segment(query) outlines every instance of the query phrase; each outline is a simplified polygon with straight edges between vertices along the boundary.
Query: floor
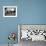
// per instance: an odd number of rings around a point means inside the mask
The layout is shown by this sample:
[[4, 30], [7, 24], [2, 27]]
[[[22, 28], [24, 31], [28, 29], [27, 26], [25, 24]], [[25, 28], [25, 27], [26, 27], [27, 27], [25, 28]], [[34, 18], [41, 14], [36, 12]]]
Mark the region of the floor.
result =
[[[8, 46], [8, 44], [0, 44], [0, 46]], [[12, 46], [18, 46], [18, 44], [13, 44], [15, 45], [9, 45]]]
[[26, 41], [25, 40], [21, 40], [20, 42], [20, 46], [46, 46], [46, 42], [44, 41], [34, 41], [34, 42], [30, 40]]
[[[26, 40], [21, 40], [19, 44], [20, 45], [16, 44], [12, 45], [15, 46], [46, 46], [46, 42], [44, 41], [36, 41], [32, 42], [31, 40], [25, 41]], [[0, 44], [0, 46], [8, 46], [8, 44]], [[11, 46], [11, 45], [10, 44], [10, 46]]]

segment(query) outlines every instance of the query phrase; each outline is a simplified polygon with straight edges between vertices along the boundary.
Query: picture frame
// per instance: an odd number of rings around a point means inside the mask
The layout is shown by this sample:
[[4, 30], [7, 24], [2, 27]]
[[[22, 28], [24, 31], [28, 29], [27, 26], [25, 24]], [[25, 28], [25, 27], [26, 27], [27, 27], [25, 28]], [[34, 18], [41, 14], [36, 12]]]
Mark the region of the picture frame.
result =
[[3, 17], [17, 17], [17, 6], [3, 6]]
[[[20, 43], [21, 42], [21, 40], [31, 40], [31, 41], [46, 41], [46, 24], [18, 24], [18, 42]], [[22, 31], [27, 31], [28, 30], [28, 36], [29, 38], [28, 39], [25, 39], [25, 37], [22, 37], [22, 36], [25, 36], [25, 35], [22, 35], [22, 33], [21, 33]], [[31, 34], [32, 31], [33, 33]], [[34, 32], [35, 30], [36, 32]], [[23, 38], [21, 39], [21, 37]], [[23, 33], [24, 34], [24, 32]], [[30, 35], [29, 34], [30, 34]], [[39, 36], [38, 36], [39, 35]], [[30, 37], [29, 36], [30, 36]], [[37, 36], [37, 37], [36, 37]], [[31, 38], [32, 37], [32, 38]], [[39, 37], [39, 38], [38, 38]]]

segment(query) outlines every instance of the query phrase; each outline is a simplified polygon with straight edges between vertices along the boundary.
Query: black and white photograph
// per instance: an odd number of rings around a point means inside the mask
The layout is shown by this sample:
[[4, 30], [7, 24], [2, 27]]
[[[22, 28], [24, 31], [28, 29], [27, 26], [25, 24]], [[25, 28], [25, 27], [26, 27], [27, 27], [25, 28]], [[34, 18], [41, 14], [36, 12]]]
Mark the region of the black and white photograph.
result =
[[18, 40], [20, 44], [20, 46], [30, 46], [35, 43], [37, 44], [38, 43], [45, 42], [46, 40], [46, 25], [37, 25], [25, 24], [22, 24], [18, 25], [18, 37], [19, 39]]

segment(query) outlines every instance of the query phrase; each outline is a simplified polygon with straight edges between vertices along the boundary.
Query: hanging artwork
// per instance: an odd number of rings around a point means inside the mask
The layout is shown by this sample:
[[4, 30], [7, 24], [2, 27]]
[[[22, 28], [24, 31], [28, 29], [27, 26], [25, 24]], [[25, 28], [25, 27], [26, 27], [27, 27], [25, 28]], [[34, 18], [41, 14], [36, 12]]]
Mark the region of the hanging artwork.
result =
[[17, 6], [3, 6], [3, 17], [17, 17]]

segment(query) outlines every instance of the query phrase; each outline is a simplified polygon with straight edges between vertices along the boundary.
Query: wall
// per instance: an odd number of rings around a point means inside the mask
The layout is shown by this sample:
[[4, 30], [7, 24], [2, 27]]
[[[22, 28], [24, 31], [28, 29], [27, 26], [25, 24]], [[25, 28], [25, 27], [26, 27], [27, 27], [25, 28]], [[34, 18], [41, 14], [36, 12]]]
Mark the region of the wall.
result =
[[[7, 44], [9, 42], [8, 37], [9, 33], [12, 32], [16, 32], [16, 36], [18, 34], [17, 31], [18, 33], [17, 28], [18, 19], [14, 17], [15, 18], [10, 17], [12, 18], [7, 18], [3, 17], [3, 6], [10, 6], [8, 5], [13, 6], [11, 5], [16, 6], [18, 6], [18, 0], [0, 0], [0, 44]], [[17, 38], [18, 39], [17, 37], [15, 42], [18, 43], [18, 42]]]
[[[7, 35], [8, 37], [9, 32], [12, 32], [10, 31], [15, 32], [16, 32], [17, 35], [18, 30], [17, 29], [17, 25], [20, 24], [46, 24], [46, 0], [0, 0], [0, 44], [7, 44], [8, 42]], [[16, 18], [4, 18], [3, 15], [3, 6], [6, 5], [4, 6], [9, 5], [16, 5], [18, 8], [18, 14], [17, 12], [18, 17]], [[18, 43], [17, 39], [16, 42], [17, 43]]]

